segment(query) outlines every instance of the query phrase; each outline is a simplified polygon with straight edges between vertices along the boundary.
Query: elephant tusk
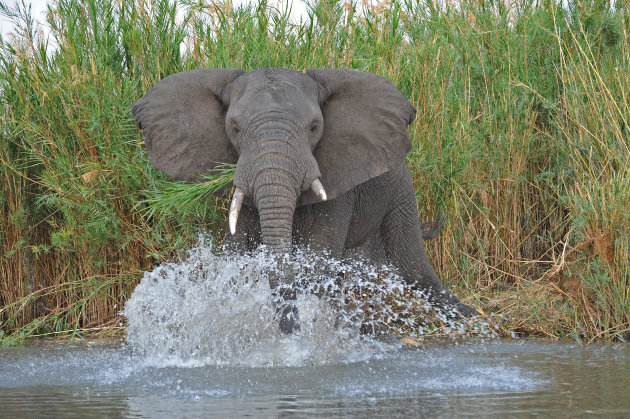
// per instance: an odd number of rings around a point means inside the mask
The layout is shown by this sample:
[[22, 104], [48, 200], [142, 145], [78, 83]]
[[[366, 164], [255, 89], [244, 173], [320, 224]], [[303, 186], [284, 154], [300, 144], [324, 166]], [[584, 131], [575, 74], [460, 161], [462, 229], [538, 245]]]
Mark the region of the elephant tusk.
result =
[[317, 177], [311, 184], [311, 188], [316, 195], [325, 202], [327, 199], [327, 195], [321, 182]]
[[245, 197], [245, 193], [236, 186], [233, 196], [230, 208], [229, 215], [229, 228], [232, 235], [234, 235], [236, 230], [236, 226], [240, 211]]

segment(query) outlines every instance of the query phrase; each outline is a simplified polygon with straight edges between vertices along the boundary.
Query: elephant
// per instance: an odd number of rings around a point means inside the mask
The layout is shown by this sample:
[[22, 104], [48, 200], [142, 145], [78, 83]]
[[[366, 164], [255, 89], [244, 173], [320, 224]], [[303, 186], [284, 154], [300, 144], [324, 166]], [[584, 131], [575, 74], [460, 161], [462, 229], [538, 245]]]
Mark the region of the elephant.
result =
[[[362, 257], [372, 262], [391, 264], [410, 287], [423, 291], [429, 302], [460, 317], [471, 317], [479, 313], [463, 303], [443, 285], [427, 257], [423, 240], [434, 237], [441, 221], [439, 217], [434, 229], [427, 232], [420, 223], [413, 183], [404, 159], [412, 146], [407, 128], [415, 118], [416, 110], [398, 89], [386, 78], [367, 72], [344, 69], [309, 69], [304, 72], [283, 68], [264, 68], [246, 72], [240, 69], [211, 68], [185, 71], [165, 77], [132, 106], [132, 113], [144, 136], [149, 160], [156, 168], [180, 181], [195, 182], [227, 162], [236, 165], [224, 246], [225, 252], [248, 252], [263, 244], [275, 255], [290, 255], [293, 245], [309, 247], [312, 251], [323, 251], [335, 258]], [[280, 329], [288, 334], [299, 328], [296, 309], [284, 307], [279, 316]], [[291, 281], [291, 275], [269, 277], [271, 289]], [[287, 302], [295, 298], [295, 293], [286, 292], [283, 296]]]

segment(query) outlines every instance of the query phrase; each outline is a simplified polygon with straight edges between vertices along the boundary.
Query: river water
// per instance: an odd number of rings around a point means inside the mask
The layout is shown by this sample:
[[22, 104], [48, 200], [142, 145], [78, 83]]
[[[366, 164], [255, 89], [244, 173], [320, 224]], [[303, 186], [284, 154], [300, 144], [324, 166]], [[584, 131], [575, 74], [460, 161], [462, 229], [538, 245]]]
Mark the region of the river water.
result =
[[390, 350], [366, 360], [318, 365], [253, 367], [245, 366], [161, 366], [135, 355], [128, 345], [110, 341], [88, 341], [65, 344], [59, 341], [32, 342], [22, 347], [0, 348], [0, 417], [66, 417], [74, 415], [84, 417], [236, 417], [249, 415], [256, 417], [296, 416], [449, 417], [464, 415], [480, 417], [549, 414], [570, 417], [594, 414], [616, 417], [630, 417], [630, 347], [625, 344], [599, 344], [582, 347], [570, 342], [543, 342], [507, 340], [457, 342], [449, 340], [427, 342], [417, 350], [390, 342]]
[[[212, 246], [201, 241], [180, 262], [164, 264], [146, 274], [123, 309], [128, 324], [126, 340], [76, 340], [70, 344], [57, 340], [30, 341], [22, 346], [0, 348], [0, 417], [232, 417], [325, 416], [380, 417], [527, 416], [535, 414], [551, 414], [568, 417], [596, 414], [614, 417], [630, 417], [630, 344], [595, 344], [582, 347], [573, 342], [548, 342], [497, 338], [493, 327], [482, 320], [464, 322], [451, 320], [448, 313], [432, 313], [443, 322], [423, 325], [419, 314], [429, 309], [385, 267], [376, 268], [356, 262], [338, 262], [322, 256], [294, 255], [296, 281], [299, 285], [295, 305], [299, 318], [300, 332], [287, 336], [279, 331], [276, 308], [282, 304], [265, 279], [275, 266], [265, 253], [229, 258], [213, 255]], [[413, 326], [420, 346], [411, 347], [402, 343], [394, 326]], [[441, 339], [428, 337], [437, 334], [450, 336]]]

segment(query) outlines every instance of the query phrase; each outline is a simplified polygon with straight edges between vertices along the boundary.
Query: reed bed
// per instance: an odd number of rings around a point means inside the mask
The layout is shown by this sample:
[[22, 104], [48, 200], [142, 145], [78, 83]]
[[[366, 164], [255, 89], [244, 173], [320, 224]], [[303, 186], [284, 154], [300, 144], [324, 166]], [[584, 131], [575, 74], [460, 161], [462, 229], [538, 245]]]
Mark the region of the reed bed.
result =
[[[262, 1], [255, 6], [236, 8], [226, 1], [175, 0], [54, 0], [49, 3], [45, 34], [26, 9], [0, 3], [0, 13], [12, 18], [18, 29], [0, 41], [0, 326], [0, 342], [16, 342], [30, 336], [90, 334], [121, 329], [120, 310], [144, 271], [176, 255], [197, 240], [199, 231], [212, 231], [218, 239], [224, 223], [226, 201], [208, 194], [216, 180], [200, 185], [177, 184], [151, 166], [130, 112], [130, 106], [160, 79], [175, 72], [204, 67], [236, 67], [248, 70], [263, 67], [341, 67], [373, 72], [389, 78], [419, 110], [410, 131], [414, 147], [408, 158], [423, 221], [443, 212], [446, 224], [440, 237], [426, 245], [437, 270], [448, 285], [505, 330], [539, 336], [584, 339], [628, 339], [630, 335], [630, 12], [625, 3], [600, 1], [470, 0], [438, 3], [412, 0], [377, 1], [368, 6], [333, 0], [311, 1], [308, 16], [299, 22], [290, 21], [287, 8]], [[219, 181], [229, 180], [229, 167]]]

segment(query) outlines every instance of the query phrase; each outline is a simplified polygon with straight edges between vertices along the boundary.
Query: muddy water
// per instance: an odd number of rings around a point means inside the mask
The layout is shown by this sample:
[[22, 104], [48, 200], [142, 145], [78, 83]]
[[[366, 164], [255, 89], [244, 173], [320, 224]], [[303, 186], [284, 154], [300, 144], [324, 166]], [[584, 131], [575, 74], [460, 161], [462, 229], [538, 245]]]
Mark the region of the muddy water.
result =
[[[291, 260], [297, 285], [295, 306], [299, 316], [300, 332], [289, 336], [280, 333], [277, 320], [278, 292], [270, 292], [267, 277], [278, 265], [263, 251], [253, 255], [228, 258], [214, 255], [212, 246], [202, 241], [179, 262], [164, 264], [146, 274], [123, 309], [128, 324], [126, 341], [84, 341], [67, 344], [57, 341], [31, 341], [24, 346], [0, 348], [0, 417], [76, 416], [87, 417], [188, 417], [365, 416], [404, 417], [503, 416], [549, 414], [571, 417], [594, 413], [616, 417], [630, 417], [630, 346], [622, 343], [581, 347], [573, 343], [553, 343], [496, 339], [492, 327], [482, 321], [453, 321], [448, 313], [433, 313], [445, 321], [441, 327], [416, 325], [422, 311], [432, 309], [419, 303], [423, 298], [407, 289], [387, 267], [372, 267], [358, 261], [342, 262], [318, 255], [296, 253]], [[412, 349], [402, 344], [391, 325], [413, 325], [423, 345]], [[456, 337], [443, 340], [422, 339], [423, 335], [437, 332]], [[373, 334], [360, 333], [368, 328]]]

